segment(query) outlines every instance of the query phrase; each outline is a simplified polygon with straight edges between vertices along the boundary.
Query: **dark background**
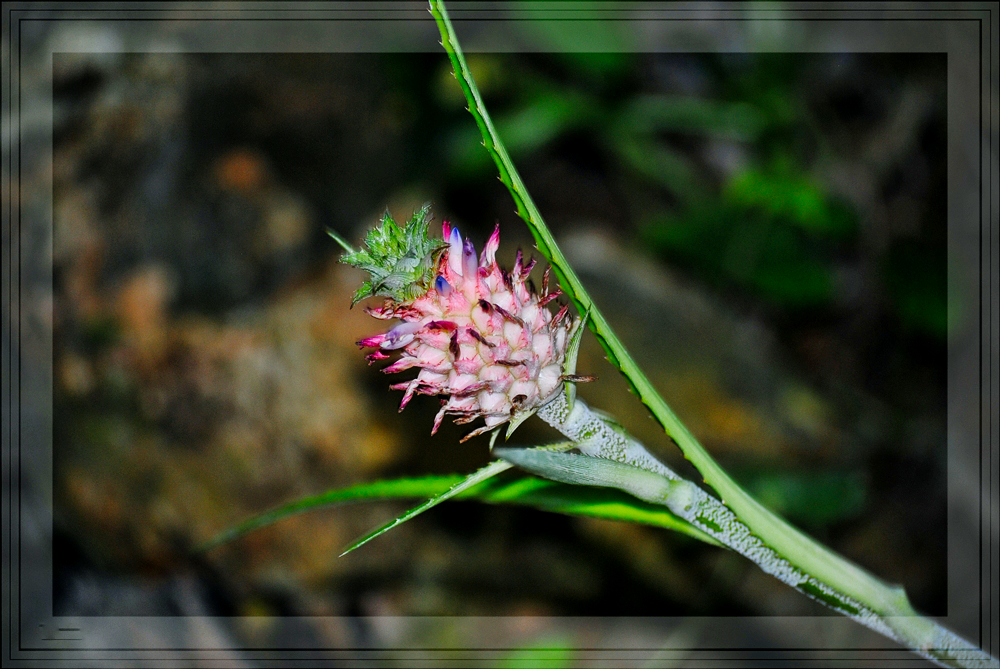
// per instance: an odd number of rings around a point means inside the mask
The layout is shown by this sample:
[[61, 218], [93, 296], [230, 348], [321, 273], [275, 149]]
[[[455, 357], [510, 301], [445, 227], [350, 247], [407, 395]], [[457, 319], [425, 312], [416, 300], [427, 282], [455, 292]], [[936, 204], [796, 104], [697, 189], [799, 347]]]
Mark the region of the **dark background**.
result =
[[[460, 445], [463, 429], [449, 425], [430, 438], [434, 400], [416, 400], [400, 415], [388, 379], [366, 365], [354, 342], [382, 327], [348, 302], [362, 275], [336, 263], [341, 251], [323, 232], [328, 225], [356, 242], [387, 207], [401, 220], [426, 201], [480, 244], [500, 221], [503, 263], [532, 243], [484, 148], [444, 54], [63, 54], [54, 59], [55, 609], [56, 615], [192, 615], [192, 596], [201, 615], [280, 616], [405, 615], [804, 615], [827, 612], [736, 556], [662, 530], [467, 502], [444, 504], [343, 559], [335, 557], [351, 540], [406, 508], [398, 504], [352, 505], [299, 516], [199, 556], [191, 548], [254, 513], [307, 494], [375, 479], [471, 471], [488, 460], [486, 436]], [[948, 338], [970, 327], [968, 306], [947, 298], [945, 59], [941, 54], [471, 54], [470, 65], [499, 129], [537, 204], [598, 303], [676, 412], [742, 485], [812, 535], [889, 581], [903, 584], [918, 610], [945, 615], [946, 358]], [[588, 339], [578, 368], [601, 379], [581, 390], [592, 405], [615, 415], [677, 468], [692, 473]], [[518, 431], [519, 443], [542, 443], [553, 435], [532, 420]], [[340, 643], [353, 632], [318, 625], [311, 631], [321, 643]], [[267, 626], [234, 631], [255, 640], [281, 638]]]

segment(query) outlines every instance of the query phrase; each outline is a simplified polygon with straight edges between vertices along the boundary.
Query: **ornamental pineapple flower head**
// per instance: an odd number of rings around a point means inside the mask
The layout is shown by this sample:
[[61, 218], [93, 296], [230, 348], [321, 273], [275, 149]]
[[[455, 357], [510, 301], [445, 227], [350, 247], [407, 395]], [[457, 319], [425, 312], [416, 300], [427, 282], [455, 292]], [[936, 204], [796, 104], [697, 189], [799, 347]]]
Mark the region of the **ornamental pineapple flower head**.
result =
[[[400, 287], [396, 294], [380, 293], [389, 296], [381, 307], [367, 310], [376, 319], [399, 319], [403, 321], [386, 332], [358, 342], [361, 347], [377, 349], [367, 356], [368, 362], [389, 358], [389, 352], [398, 350], [401, 357], [382, 371], [390, 374], [415, 367], [421, 369], [416, 378], [390, 387], [405, 391], [399, 410], [403, 410], [415, 394], [442, 395], [442, 406], [435, 419], [431, 434], [437, 431], [445, 414], [456, 415], [456, 423], [465, 424], [483, 416], [485, 425], [466, 436], [464, 440], [483, 433], [513, 419], [515, 425], [556, 395], [564, 382], [584, 379], [564, 374], [567, 345], [573, 324], [565, 305], [554, 315], [545, 306], [561, 294], [558, 290], [549, 292], [547, 270], [538, 295], [527, 279], [535, 261], [525, 263], [519, 251], [513, 271], [504, 272], [494, 258], [499, 244], [499, 226], [495, 229], [477, 260], [474, 245], [447, 222], [442, 225], [444, 241], [440, 254], [434, 244], [419, 239], [416, 253], [408, 257], [433, 268], [433, 280]], [[345, 256], [344, 261], [368, 269], [353, 259], [356, 254]], [[376, 275], [364, 286], [375, 285]]]

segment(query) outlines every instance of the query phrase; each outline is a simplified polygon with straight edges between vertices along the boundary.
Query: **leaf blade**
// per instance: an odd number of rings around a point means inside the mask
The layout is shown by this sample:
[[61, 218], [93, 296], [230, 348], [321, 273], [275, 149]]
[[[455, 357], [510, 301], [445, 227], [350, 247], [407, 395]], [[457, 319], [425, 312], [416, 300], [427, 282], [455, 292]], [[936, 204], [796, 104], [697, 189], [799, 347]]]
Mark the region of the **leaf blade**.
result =
[[460, 481], [461, 476], [431, 476], [371, 482], [327, 491], [319, 494], [307, 496], [275, 507], [241, 522], [227, 529], [197, 546], [193, 552], [205, 552], [225, 543], [230, 542], [252, 532], [294, 515], [335, 505], [360, 501], [419, 497], [437, 494]]
[[[667, 510], [639, 500], [617, 490], [584, 487], [555, 482], [525, 474], [502, 481], [494, 477], [481, 482], [454, 495], [452, 499], [493, 504], [514, 504], [567, 515], [637, 523], [672, 530], [712, 544], [717, 542]], [[194, 552], [204, 552], [295, 515], [343, 504], [367, 501], [390, 501], [440, 495], [466, 479], [462, 474], [408, 478], [370, 482], [305, 497], [269, 510], [235, 525], [196, 547]]]
[[487, 479], [492, 477], [510, 468], [511, 464], [502, 460], [497, 460], [471, 474], [442, 493], [434, 496], [387, 523], [364, 535], [350, 544], [338, 557], [342, 557], [347, 554], [401, 524]]
[[[498, 474], [510, 468], [511, 464], [503, 460], [497, 460], [474, 472], [442, 493], [434, 496], [389, 522], [362, 536], [347, 547], [338, 557], [342, 557], [388, 531], [439, 504], [471, 488], [492, 478]], [[527, 449], [531, 451], [565, 451], [573, 447], [572, 442], [561, 442], [555, 444]], [[495, 440], [497, 431], [493, 431]]]

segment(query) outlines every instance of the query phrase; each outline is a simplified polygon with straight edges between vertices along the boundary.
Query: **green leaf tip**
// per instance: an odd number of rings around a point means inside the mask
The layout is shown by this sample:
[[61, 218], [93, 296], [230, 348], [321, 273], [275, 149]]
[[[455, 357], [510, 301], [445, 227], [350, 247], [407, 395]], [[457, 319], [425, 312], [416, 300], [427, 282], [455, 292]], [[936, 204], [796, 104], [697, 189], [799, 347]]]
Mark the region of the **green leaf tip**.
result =
[[523, 422], [536, 413], [536, 410], [532, 410], [528, 411], [520, 411], [513, 414], [509, 420], [507, 429], [504, 437], [505, 441], [511, 437], [513, 433]]
[[[590, 308], [588, 307], [581, 318], [573, 325], [573, 329], [570, 334], [564, 364], [563, 373], [566, 378], [574, 377], [576, 374], [576, 366], [583, 333], [586, 328], [586, 324], [590, 316]], [[571, 381], [566, 381], [564, 385], [568, 405], [569, 409], [572, 409], [576, 396], [576, 389], [575, 384]]]
[[510, 464], [501, 460], [496, 460], [466, 477], [443, 492], [431, 498], [396, 518], [356, 540], [341, 553], [338, 557], [344, 556], [399, 525], [482, 482], [510, 468]]
[[[352, 298], [352, 307], [365, 298], [373, 296], [385, 296], [397, 302], [412, 300], [428, 290], [435, 274], [437, 262], [441, 252], [447, 245], [443, 239], [432, 239], [428, 237], [428, 226], [431, 219], [430, 204], [425, 204], [402, 226], [396, 223], [387, 209], [383, 215], [379, 225], [368, 232], [362, 250], [349, 250], [340, 261], [370, 273], [370, 278], [364, 282]], [[336, 236], [331, 234], [346, 250], [351, 248]]]
[[356, 250], [342, 237], [334, 230], [328, 226], [325, 231], [333, 239], [344, 249], [347, 254], [351, 254], [356, 253]]

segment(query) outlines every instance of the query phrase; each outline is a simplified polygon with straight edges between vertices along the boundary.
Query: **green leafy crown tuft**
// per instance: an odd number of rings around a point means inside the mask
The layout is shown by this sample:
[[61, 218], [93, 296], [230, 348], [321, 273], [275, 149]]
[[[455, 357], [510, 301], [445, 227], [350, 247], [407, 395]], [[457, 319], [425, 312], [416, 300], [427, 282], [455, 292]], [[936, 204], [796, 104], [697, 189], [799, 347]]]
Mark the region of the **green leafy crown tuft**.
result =
[[367, 271], [372, 277], [363, 283], [352, 299], [352, 306], [361, 300], [371, 296], [386, 296], [400, 303], [414, 299], [427, 291], [434, 277], [439, 254], [448, 245], [443, 239], [428, 239], [428, 224], [431, 218], [430, 205], [425, 203], [402, 228], [394, 221], [388, 210], [384, 213], [379, 226], [369, 231], [364, 242], [367, 248], [347, 253], [341, 258], [342, 262]]

